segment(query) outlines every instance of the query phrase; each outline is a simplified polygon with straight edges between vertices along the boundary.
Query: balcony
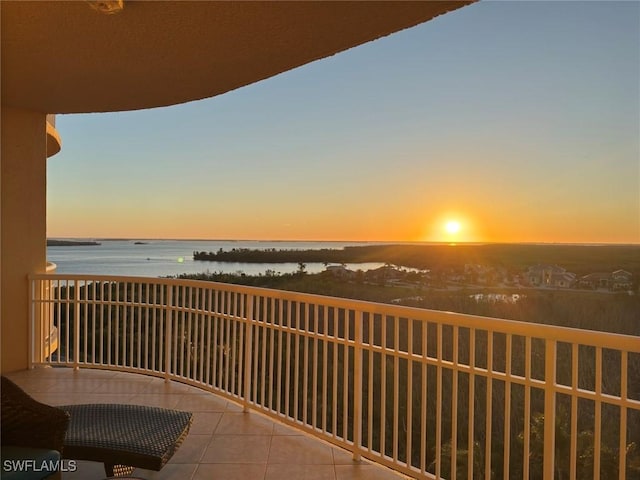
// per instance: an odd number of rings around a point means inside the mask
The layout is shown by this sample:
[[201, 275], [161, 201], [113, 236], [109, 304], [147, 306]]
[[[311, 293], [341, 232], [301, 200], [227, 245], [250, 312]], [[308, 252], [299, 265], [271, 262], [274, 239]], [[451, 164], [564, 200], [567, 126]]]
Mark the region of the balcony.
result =
[[[238, 404], [191, 386], [142, 375], [112, 371], [82, 369], [78, 371], [68, 368], [48, 368], [25, 371], [8, 375], [40, 401], [53, 405], [80, 403], [122, 403], [147, 405], [186, 410], [194, 412], [194, 422], [187, 438], [176, 454], [160, 472], [137, 469], [135, 475], [150, 480], [171, 479], [202, 480], [214, 478], [227, 479], [264, 479], [269, 480], [311, 478], [322, 480], [400, 480], [399, 475], [368, 462], [353, 462], [350, 455], [343, 450], [312, 438], [299, 431], [255, 413], [244, 413]], [[63, 480], [102, 480], [105, 476], [102, 464], [80, 461], [76, 472], [63, 473]]]
[[[40, 398], [58, 403], [56, 382], [37, 386], [41, 376], [68, 375], [82, 394], [73, 401], [146, 401], [186, 409], [194, 398], [217, 405], [189, 436], [210, 446], [185, 446], [184, 459], [196, 448], [205, 448], [194, 469], [210, 472], [215, 442], [224, 443], [224, 422], [236, 423], [235, 427], [253, 432], [266, 426], [271, 440], [255, 440], [270, 443], [270, 453], [258, 462], [266, 476], [286, 464], [293, 468], [307, 468], [328, 478], [359, 478], [366, 467], [366, 474], [389, 475], [371, 462], [417, 478], [631, 478], [638, 473], [640, 434], [640, 340], [634, 337], [265, 289], [197, 281], [127, 277], [45, 274], [30, 276], [31, 325], [49, 325], [58, 329], [58, 349], [51, 353], [43, 345], [50, 332], [31, 328], [30, 365], [74, 368], [34, 370], [20, 375]], [[312, 467], [295, 463], [300, 458], [320, 459], [321, 455], [301, 453], [290, 460], [273, 453], [276, 446], [288, 441], [283, 432], [299, 435], [302, 443], [325, 452], [324, 462]], [[215, 457], [220, 464], [233, 463], [238, 453], [228, 449], [228, 459]], [[305, 434], [334, 445], [338, 450], [307, 440]], [[53, 316], [53, 323], [40, 320], [41, 311]], [[203, 433], [221, 415], [214, 432]], [[120, 389], [121, 380], [133, 385], [129, 391]], [[240, 447], [251, 456], [258, 448]], [[254, 412], [239, 419], [240, 410]]]

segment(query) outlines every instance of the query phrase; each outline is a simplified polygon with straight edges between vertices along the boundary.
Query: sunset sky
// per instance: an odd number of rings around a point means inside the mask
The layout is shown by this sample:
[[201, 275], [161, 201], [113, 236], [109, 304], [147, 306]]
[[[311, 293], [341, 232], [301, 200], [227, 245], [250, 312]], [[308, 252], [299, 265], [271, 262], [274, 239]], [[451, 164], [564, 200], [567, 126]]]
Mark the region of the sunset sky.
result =
[[133, 112], [58, 116], [56, 125], [63, 142], [62, 152], [48, 160], [48, 237], [93, 237], [314, 240], [491, 242], [640, 243], [640, 2], [488, 2], [474, 4], [410, 29], [217, 97], [172, 107]]

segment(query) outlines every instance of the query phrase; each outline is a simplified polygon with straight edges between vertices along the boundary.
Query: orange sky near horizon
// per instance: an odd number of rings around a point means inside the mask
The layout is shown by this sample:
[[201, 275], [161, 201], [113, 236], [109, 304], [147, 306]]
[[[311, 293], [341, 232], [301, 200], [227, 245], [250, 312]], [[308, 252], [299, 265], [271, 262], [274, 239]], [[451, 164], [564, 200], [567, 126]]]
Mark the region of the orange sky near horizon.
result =
[[[221, 211], [209, 216], [206, 226], [194, 230], [191, 218], [173, 214], [160, 206], [142, 222], [134, 217], [120, 219], [116, 228], [106, 224], [99, 214], [87, 216], [81, 220], [71, 218], [68, 225], [61, 223], [59, 231], [49, 231], [49, 236], [55, 238], [133, 238], [273, 240], [438, 242], [455, 243], [473, 242], [502, 243], [639, 243], [626, 235], [623, 224], [612, 230], [609, 235], [603, 235], [597, 224], [589, 226], [579, 212], [575, 212], [572, 221], [567, 226], [564, 218], [551, 218], [545, 215], [523, 218], [515, 217], [505, 222], [503, 215], [498, 222], [489, 212], [455, 209], [443, 209], [439, 212], [408, 211], [386, 215], [378, 212], [374, 215], [363, 214], [357, 217], [357, 222], [351, 221], [352, 215], [345, 215], [345, 223], [333, 216], [327, 218], [302, 212], [296, 216], [291, 210], [270, 213], [257, 207], [253, 213], [249, 212], [230, 218]], [[451, 232], [447, 228], [447, 222], [459, 222], [459, 231]], [[549, 229], [555, 228], [563, 234], [557, 236], [549, 235]], [[224, 229], [216, 228], [217, 224], [224, 225]], [[244, 221], [251, 216], [252, 222]], [[339, 231], [335, 230], [337, 225], [341, 225]]]

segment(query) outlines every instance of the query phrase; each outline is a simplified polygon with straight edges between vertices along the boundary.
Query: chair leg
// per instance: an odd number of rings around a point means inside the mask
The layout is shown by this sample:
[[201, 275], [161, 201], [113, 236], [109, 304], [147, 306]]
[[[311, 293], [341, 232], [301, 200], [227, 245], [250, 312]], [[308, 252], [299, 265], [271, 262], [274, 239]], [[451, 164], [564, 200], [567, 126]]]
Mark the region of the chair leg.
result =
[[132, 466], [122, 465], [116, 465], [108, 463], [104, 463], [105, 472], [108, 477], [121, 477], [131, 475], [136, 468]]

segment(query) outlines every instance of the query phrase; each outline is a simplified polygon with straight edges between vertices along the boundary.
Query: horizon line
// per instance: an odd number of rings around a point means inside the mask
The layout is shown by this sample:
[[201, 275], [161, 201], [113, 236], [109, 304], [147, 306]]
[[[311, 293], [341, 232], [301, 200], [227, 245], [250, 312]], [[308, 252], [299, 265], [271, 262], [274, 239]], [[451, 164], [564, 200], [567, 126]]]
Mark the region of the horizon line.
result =
[[455, 242], [445, 241], [440, 242], [434, 241], [408, 240], [327, 240], [307, 239], [303, 240], [299, 239], [247, 239], [219, 238], [173, 238], [151, 237], [93, 237], [47, 236], [47, 240], [81, 240], [104, 241], [134, 241], [138, 240], [151, 241], [229, 242], [251, 242], [264, 243], [268, 242], [289, 243], [361, 243], [394, 244], [435, 245], [447, 245], [451, 246], [462, 245], [536, 245], [597, 246], [640, 246], [640, 242], [635, 243], [621, 242], [551, 242], [529, 241], [459, 241]]

